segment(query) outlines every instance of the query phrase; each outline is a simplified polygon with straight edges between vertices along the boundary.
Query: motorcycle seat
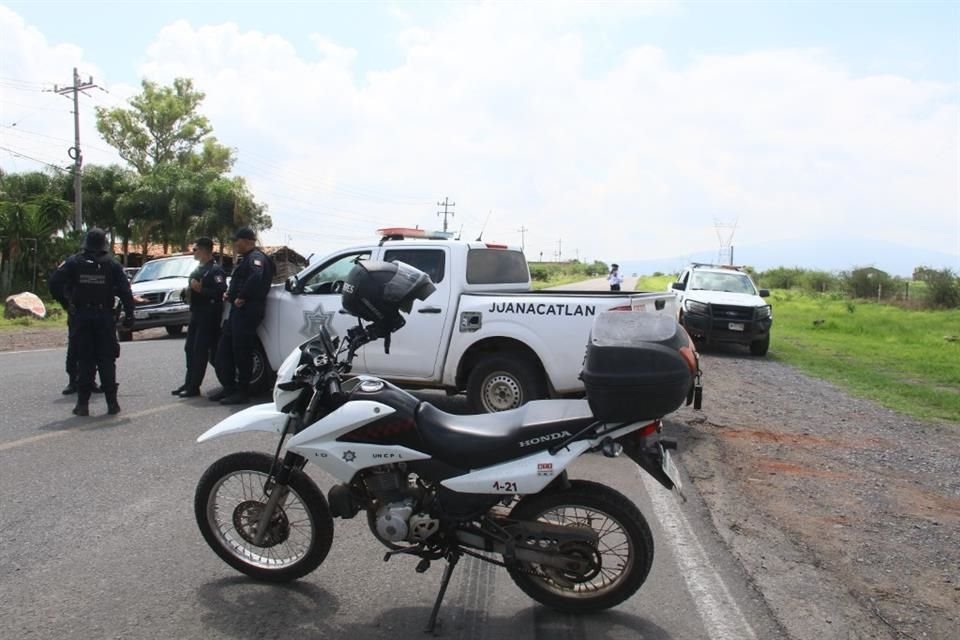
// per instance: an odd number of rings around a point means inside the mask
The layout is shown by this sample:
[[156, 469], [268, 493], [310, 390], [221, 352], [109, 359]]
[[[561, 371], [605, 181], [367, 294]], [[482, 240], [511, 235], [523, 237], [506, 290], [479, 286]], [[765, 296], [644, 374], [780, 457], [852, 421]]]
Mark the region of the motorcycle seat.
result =
[[545, 400], [530, 402], [517, 409], [497, 413], [477, 415], [457, 415], [444, 412], [425, 402], [420, 404], [416, 413], [418, 430], [429, 454], [434, 458], [460, 468], [477, 469], [520, 458], [548, 448], [596, 421], [586, 400]]

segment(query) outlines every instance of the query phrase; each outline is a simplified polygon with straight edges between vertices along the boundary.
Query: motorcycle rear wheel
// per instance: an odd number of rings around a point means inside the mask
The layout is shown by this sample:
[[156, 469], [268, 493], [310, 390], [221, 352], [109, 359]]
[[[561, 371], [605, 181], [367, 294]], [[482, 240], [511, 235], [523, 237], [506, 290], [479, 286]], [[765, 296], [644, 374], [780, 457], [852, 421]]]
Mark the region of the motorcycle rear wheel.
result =
[[323, 562], [331, 547], [333, 536], [333, 523], [325, 497], [309, 477], [299, 469], [292, 471], [287, 488], [289, 493], [273, 515], [267, 534], [259, 546], [255, 541], [259, 516], [268, 499], [263, 486], [269, 478], [273, 457], [257, 452], [242, 452], [229, 455], [213, 463], [202, 476], [195, 493], [195, 517], [203, 537], [216, 554], [231, 567], [256, 579], [271, 582], [288, 582], [308, 574]]
[[622, 494], [602, 484], [581, 480], [572, 480], [570, 488], [526, 496], [519, 501], [510, 513], [510, 520], [539, 521], [566, 526], [592, 528], [599, 536], [597, 548], [578, 544], [567, 551], [582, 559], [589, 558], [595, 567], [588, 575], [577, 576], [566, 574], [560, 570], [525, 562], [508, 568], [509, 574], [518, 587], [530, 597], [548, 607], [571, 613], [590, 613], [611, 608], [630, 598], [642, 585], [648, 576], [654, 556], [653, 537], [645, 518], [633, 503]]

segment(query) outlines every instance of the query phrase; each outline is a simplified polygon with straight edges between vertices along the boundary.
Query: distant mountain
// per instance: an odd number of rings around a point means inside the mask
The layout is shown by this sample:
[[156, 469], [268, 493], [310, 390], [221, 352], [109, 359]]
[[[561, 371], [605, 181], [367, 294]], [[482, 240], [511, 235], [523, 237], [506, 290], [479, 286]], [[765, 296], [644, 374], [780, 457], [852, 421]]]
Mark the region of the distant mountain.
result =
[[[862, 266], [872, 266], [899, 276], [910, 276], [916, 266], [927, 266], [935, 268], [951, 268], [960, 273], [960, 256], [903, 246], [888, 242], [849, 238], [803, 239], [777, 241], [751, 246], [735, 247], [734, 262], [740, 265], [749, 265], [760, 271], [780, 266], [836, 271]], [[620, 261], [621, 269], [624, 273], [650, 274], [656, 271], [670, 273], [678, 271], [691, 262], [716, 262], [718, 252], [714, 249], [671, 258]]]

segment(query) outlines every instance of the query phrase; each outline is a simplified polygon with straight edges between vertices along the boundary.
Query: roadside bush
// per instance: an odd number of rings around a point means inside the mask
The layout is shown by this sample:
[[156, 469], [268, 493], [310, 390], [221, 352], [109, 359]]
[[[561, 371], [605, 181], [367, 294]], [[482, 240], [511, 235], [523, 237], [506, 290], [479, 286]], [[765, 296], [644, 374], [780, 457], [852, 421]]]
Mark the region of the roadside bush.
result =
[[791, 289], [800, 285], [803, 278], [804, 270], [797, 268], [778, 267], [758, 274], [760, 287], [774, 289]]
[[800, 279], [802, 288], [810, 292], [821, 293], [825, 293], [840, 288], [840, 281], [838, 277], [829, 272], [823, 271], [811, 270], [803, 273]]
[[842, 274], [841, 277], [848, 293], [855, 298], [876, 299], [879, 292], [880, 298], [889, 298], [894, 296], [899, 290], [894, 279], [887, 272], [871, 267], [855, 268], [851, 272]]
[[532, 280], [537, 281], [547, 281], [550, 275], [549, 271], [543, 267], [538, 266], [530, 268], [530, 275]]
[[952, 308], [960, 307], [960, 278], [950, 269], [942, 269], [938, 270], [926, 267], [919, 267], [914, 270], [913, 279], [923, 282], [927, 285], [927, 297], [928, 303], [935, 307]]

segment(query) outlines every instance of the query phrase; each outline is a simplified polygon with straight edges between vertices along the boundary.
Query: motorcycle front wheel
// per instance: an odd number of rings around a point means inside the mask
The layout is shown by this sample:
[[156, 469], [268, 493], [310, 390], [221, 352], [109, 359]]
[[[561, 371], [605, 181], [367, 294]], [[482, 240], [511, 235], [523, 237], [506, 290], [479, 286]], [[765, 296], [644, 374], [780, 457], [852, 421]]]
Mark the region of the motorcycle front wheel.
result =
[[632, 596], [645, 581], [652, 565], [654, 550], [652, 534], [644, 517], [632, 502], [622, 494], [604, 485], [582, 480], [572, 480], [569, 488], [526, 496], [519, 501], [510, 513], [510, 520], [537, 521], [568, 527], [592, 529], [598, 536], [597, 544], [571, 543], [560, 551], [589, 562], [590, 570], [583, 574], [576, 574], [523, 561], [508, 569], [511, 578], [528, 596], [548, 607], [572, 613], [590, 613], [614, 607]]
[[[258, 452], [241, 452], [221, 458], [209, 467], [199, 481], [195, 496], [195, 516], [203, 537], [216, 554], [233, 568], [256, 579], [271, 582], [288, 582], [308, 574], [323, 562], [332, 544], [333, 523], [325, 497], [305, 473], [295, 469], [290, 475], [287, 491], [271, 518], [266, 532], [258, 542], [257, 530], [261, 514], [269, 498], [266, 485], [274, 458]], [[270, 491], [279, 490], [275, 485]]]

